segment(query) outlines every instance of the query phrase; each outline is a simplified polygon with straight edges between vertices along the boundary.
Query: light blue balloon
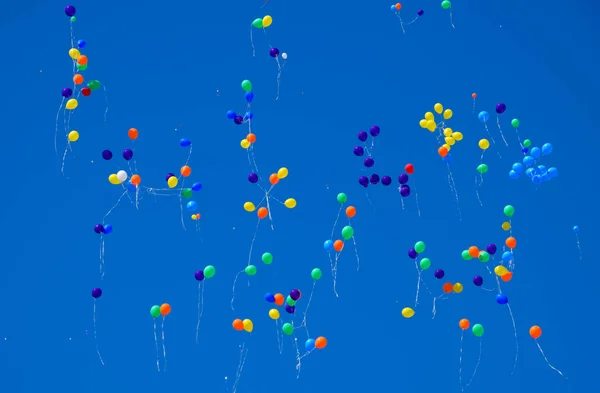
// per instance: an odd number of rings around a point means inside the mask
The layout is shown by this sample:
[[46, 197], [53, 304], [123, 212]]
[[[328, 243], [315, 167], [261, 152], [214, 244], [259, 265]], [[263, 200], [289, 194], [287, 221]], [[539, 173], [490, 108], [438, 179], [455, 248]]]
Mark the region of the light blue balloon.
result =
[[532, 180], [534, 184], [536, 184], [537, 185], [542, 183], [542, 181], [543, 181], [541, 176], [539, 175], [535, 175]]
[[550, 181], [552, 179], [551, 175], [547, 172], [545, 172], [542, 176], [542, 180], [545, 181]]
[[533, 168], [528, 168], [525, 173], [526, 173], [527, 177], [531, 178], [529, 179], [533, 178], [534, 174], [534, 172]]
[[197, 203], [194, 201], [189, 201], [186, 206], [189, 211], [196, 211], [197, 207]]
[[579, 226], [575, 225], [574, 227], [573, 225], [573, 232], [578, 233], [579, 233], [580, 229]]
[[535, 159], [539, 158], [541, 156], [541, 152], [540, 148], [536, 147], [532, 147], [530, 151], [530, 156], [531, 156]]
[[527, 166], [527, 167], [531, 167], [534, 163], [534, 161], [535, 161], [533, 157], [528, 155], [523, 158], [523, 164]]
[[245, 113], [243, 118], [245, 119], [243, 120], [249, 120], [253, 119], [253, 112], [249, 111]]
[[103, 234], [105, 235], [110, 234], [113, 230], [113, 229], [112, 225], [108, 224], [104, 225], [104, 230]]
[[489, 119], [489, 113], [485, 111], [481, 111], [478, 115], [478, 119], [481, 120], [479, 121], [485, 124]]
[[517, 162], [513, 164], [512, 169], [514, 171], [518, 174], [521, 174], [524, 168], [522, 164], [518, 162]]
[[313, 339], [307, 339], [305, 343], [305, 347], [306, 351], [311, 351], [315, 349], [315, 340]]
[[553, 167], [552, 167], [548, 169], [548, 172], [552, 178], [556, 177], [558, 176], [558, 172], [557, 168]]
[[545, 143], [542, 147], [542, 154], [544, 155], [548, 155], [552, 153], [553, 149], [553, 148], [552, 144], [548, 143]]
[[392, 12], [396, 12], [395, 4], [391, 6], [391, 10]]
[[518, 179], [520, 176], [521, 175], [513, 170], [510, 170], [509, 173], [509, 178], [514, 179]]
[[333, 249], [333, 241], [331, 240], [326, 240], [324, 243], [324, 247], [325, 251], [329, 251]]
[[513, 260], [513, 255], [510, 251], [506, 251], [502, 254], [502, 258], [503, 262], [507, 263]]
[[547, 170], [546, 166], [542, 165], [538, 165], [537, 167], [538, 173], [542, 175], [546, 173], [547, 171]]

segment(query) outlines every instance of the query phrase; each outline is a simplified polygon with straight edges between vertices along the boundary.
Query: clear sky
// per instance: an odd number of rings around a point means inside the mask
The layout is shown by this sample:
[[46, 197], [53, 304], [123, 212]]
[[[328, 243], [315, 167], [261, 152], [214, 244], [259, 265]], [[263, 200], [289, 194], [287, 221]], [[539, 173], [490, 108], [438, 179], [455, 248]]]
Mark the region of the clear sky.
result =
[[[595, 390], [597, 277], [594, 238], [598, 239], [595, 160], [600, 140], [594, 123], [599, 99], [598, 6], [590, 1], [567, 3], [555, 1], [453, 2], [453, 26], [438, 1], [409, 1], [401, 7], [406, 23], [422, 8], [425, 14], [403, 32], [387, 1], [314, 2], [271, 0], [261, 9], [262, 0], [197, 2], [79, 1], [76, 5], [75, 39], [85, 39], [89, 66], [83, 74], [87, 81], [97, 78], [105, 87], [80, 100], [67, 128], [81, 133], [60, 170], [65, 141], [63, 112], [59, 111], [58, 156], [53, 147], [62, 88], [72, 86], [69, 25], [64, 2], [34, 0], [26, 3], [7, 2], [0, 13], [2, 140], [1, 166], [5, 168], [0, 210], [0, 296], [5, 306], [0, 321], [0, 374], [3, 392], [231, 392], [242, 344], [249, 350], [237, 389], [238, 393], [303, 392], [459, 392], [460, 318], [485, 326], [481, 363], [469, 390], [476, 392], [590, 392]], [[199, 206], [201, 232], [196, 231], [187, 211], [181, 226], [179, 198], [143, 194], [137, 210], [126, 196], [105, 220], [115, 228], [105, 239], [105, 277], [99, 273], [100, 238], [93, 230], [122, 194], [122, 187], [109, 184], [107, 176], [128, 167], [120, 152], [134, 146], [137, 170], [145, 187], [166, 188], [165, 174], [180, 171], [189, 150], [178, 145], [181, 137], [192, 140], [191, 175], [186, 184], [201, 182], [204, 188], [192, 196]], [[258, 275], [237, 281], [235, 311], [230, 306], [234, 276], [246, 266], [257, 219], [242, 208], [245, 201], [260, 202], [262, 191], [246, 180], [251, 168], [239, 143], [249, 129], [226, 119], [227, 110], [245, 111], [243, 79], [254, 83], [253, 129], [258, 139], [253, 149], [262, 178], [286, 166], [290, 173], [272, 192], [276, 199], [296, 198], [295, 210], [272, 202], [273, 231], [265, 221], [258, 229], [252, 257]], [[303, 291], [294, 324], [299, 325], [313, 284], [310, 271], [317, 266], [324, 274], [316, 284], [306, 322], [313, 338], [325, 335], [329, 345], [303, 358], [300, 379], [296, 378], [296, 353], [289, 336], [280, 355], [265, 292]], [[496, 286], [480, 261], [462, 261], [462, 249], [497, 243], [496, 265], [507, 234], [501, 229], [506, 204], [514, 205], [515, 268], [513, 280], [502, 285], [515, 317], [520, 357], [514, 374], [515, 338], [508, 310], [495, 302], [495, 294], [473, 286], [473, 275], [482, 275], [486, 289]], [[335, 297], [327, 254], [322, 250], [338, 211], [337, 193], [345, 192], [358, 213], [352, 223], [360, 262], [359, 271], [350, 242], [340, 256]], [[555, 151], [539, 163], [558, 168], [560, 176], [537, 187], [525, 176], [513, 181], [507, 176], [513, 162], [523, 159], [510, 119], [520, 119], [519, 134], [539, 146], [550, 141]], [[452, 150], [451, 169], [459, 196], [460, 218], [434, 135], [419, 127], [419, 121], [438, 101], [455, 112], [447, 125], [465, 136]], [[377, 174], [392, 176], [394, 185], [361, 187], [356, 179], [364, 173], [361, 159], [352, 154], [358, 132], [376, 124], [381, 128], [373, 155]], [[158, 372], [150, 306], [165, 302], [173, 306], [164, 326], [168, 370]], [[406, 251], [421, 239], [433, 266], [423, 274], [420, 302], [412, 319], [402, 318], [401, 309], [414, 306], [417, 272]], [[476, 113], [490, 111], [489, 129], [496, 141], [483, 157], [489, 168], [476, 196], [475, 169], [481, 162], [478, 141], [488, 136]], [[195, 341], [198, 294], [194, 271], [213, 264], [217, 274], [206, 282], [198, 345]], [[463, 379], [468, 381], [478, 358], [479, 340], [468, 330], [463, 339]], [[437, 297], [445, 281], [463, 283], [464, 291], [437, 302], [437, 316], [432, 320], [430, 291]], [[396, 180], [407, 163], [413, 163], [412, 194], [401, 203]], [[269, 43], [289, 55], [281, 76], [281, 97], [275, 101], [277, 64], [269, 55]], [[568, 376], [566, 380], [548, 368], [528, 331], [531, 324], [543, 327], [539, 342], [551, 362]], [[93, 337], [93, 301], [91, 289], [100, 286], [104, 294], [97, 302], [97, 343], [106, 365], [100, 365]], [[266, 34], [254, 29], [255, 58], [249, 36], [251, 20], [269, 14], [274, 19]], [[504, 102], [508, 109], [499, 119], [509, 147], [503, 145], [496, 123], [495, 104]], [[233, 330], [234, 318], [253, 319], [253, 334]], [[270, 267], [261, 263], [260, 254], [269, 251], [275, 257]], [[137, 127], [140, 137], [132, 146], [126, 130]], [[581, 260], [572, 226], [580, 225]], [[100, 156], [105, 148], [116, 154], [110, 162]], [[433, 278], [434, 269], [445, 269], [444, 280]], [[302, 348], [305, 330], [295, 332]]]

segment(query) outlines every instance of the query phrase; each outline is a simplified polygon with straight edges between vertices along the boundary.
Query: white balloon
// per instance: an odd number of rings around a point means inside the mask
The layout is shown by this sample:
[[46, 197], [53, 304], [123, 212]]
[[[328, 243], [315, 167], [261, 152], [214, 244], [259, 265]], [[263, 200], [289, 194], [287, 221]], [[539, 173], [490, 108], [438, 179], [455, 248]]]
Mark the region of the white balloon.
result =
[[127, 178], [128, 176], [126, 171], [122, 170], [121, 170], [117, 172], [117, 177], [120, 182], [124, 182]]
[[285, 61], [286, 60], [288, 56], [287, 57], [287, 53], [282, 53], [282, 57]]

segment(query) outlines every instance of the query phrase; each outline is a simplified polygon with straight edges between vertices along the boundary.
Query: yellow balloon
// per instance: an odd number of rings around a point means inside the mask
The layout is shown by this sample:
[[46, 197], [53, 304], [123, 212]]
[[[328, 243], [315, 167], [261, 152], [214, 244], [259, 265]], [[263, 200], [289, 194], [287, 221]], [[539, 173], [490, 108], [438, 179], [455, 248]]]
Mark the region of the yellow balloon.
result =
[[68, 135], [68, 139], [70, 142], [74, 142], [78, 140], [79, 138], [79, 133], [77, 131], [73, 130]]
[[263, 29], [268, 27], [272, 24], [273, 20], [271, 16], [269, 15], [267, 15], [262, 18]]
[[292, 208], [296, 207], [297, 202], [296, 201], [294, 198], [288, 198], [284, 203], [284, 205], [288, 208], [292, 209]]
[[486, 150], [488, 149], [490, 145], [488, 140], [486, 139], [481, 139], [478, 144], [479, 146], [482, 150]]
[[73, 110], [78, 107], [78, 102], [76, 99], [72, 98], [68, 100], [65, 107], [66, 107], [67, 110]]
[[196, 220], [196, 215], [194, 214], [191, 216], [192, 220]]
[[110, 174], [108, 178], [109, 182], [114, 185], [117, 185], [121, 183], [118, 178], [116, 174]]
[[279, 319], [280, 315], [280, 312], [276, 309], [271, 309], [268, 314], [271, 319], [275, 320]]
[[463, 290], [463, 286], [462, 284], [457, 282], [458, 283], [453, 284], [453, 291], [456, 293], [461, 293]]
[[447, 109], [443, 112], [443, 116], [445, 120], [452, 118], [453, 114], [453, 113], [451, 109]]
[[177, 177], [173, 176], [171, 176], [167, 181], [167, 183], [169, 188], [173, 188], [177, 186], [178, 182], [178, 181]]
[[427, 127], [427, 119], [421, 119], [419, 122], [420, 127], [424, 129], [428, 128]]
[[505, 232], [506, 231], [510, 230], [511, 226], [509, 222], [503, 222], [502, 224], [502, 228]]
[[245, 210], [245, 211], [249, 212], [253, 212], [255, 209], [255, 205], [251, 202], [245, 202], [243, 206]]
[[243, 326], [244, 330], [248, 332], [252, 332], [253, 328], [253, 322], [249, 319], [244, 319], [243, 322]]
[[69, 53], [69, 55], [73, 60], [77, 60], [81, 55], [81, 54], [79, 50], [75, 48], [71, 48], [68, 53]]
[[432, 112], [426, 112], [424, 116], [425, 119], [428, 120], [434, 120], [434, 116]]
[[451, 137], [445, 137], [445, 141], [447, 145], [453, 146], [454, 145], [456, 141]]
[[504, 267], [505, 266], [499, 265], [494, 268], [494, 273], [498, 276], [500, 277], [507, 273], [508, 273], [508, 270]]
[[436, 113], [441, 114], [442, 114], [443, 108], [442, 104], [441, 103], [437, 103], [434, 105], [434, 109]]
[[443, 133], [445, 137], [449, 137], [452, 136], [453, 131], [452, 129], [448, 127], [449, 128], [444, 128]]
[[460, 132], [453, 132], [452, 135], [453, 139], [455, 139], [457, 141], [461, 141], [463, 138], [463, 134]]
[[451, 150], [451, 146], [448, 144], [443, 144], [442, 146], [446, 148], [448, 152]]
[[289, 173], [288, 169], [284, 167], [283, 167], [278, 170], [277, 175], [279, 179], [283, 179], [287, 177]]
[[414, 316], [415, 312], [412, 308], [408, 307], [407, 307], [403, 309], [401, 313], [402, 313], [402, 316], [406, 318], [412, 318], [410, 317]]
[[427, 128], [429, 131], [434, 132], [436, 130], [437, 126], [434, 120], [427, 120]]
[[242, 141], [241, 139], [240, 145], [242, 148], [247, 149], [249, 148], [251, 144], [250, 143], [247, 139], [243, 139]]

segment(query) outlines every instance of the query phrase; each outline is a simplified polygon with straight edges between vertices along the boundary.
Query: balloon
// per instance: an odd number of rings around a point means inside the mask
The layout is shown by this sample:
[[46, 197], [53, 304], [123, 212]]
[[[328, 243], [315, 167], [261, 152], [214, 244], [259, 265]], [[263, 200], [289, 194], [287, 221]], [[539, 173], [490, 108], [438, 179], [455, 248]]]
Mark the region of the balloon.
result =
[[478, 258], [479, 254], [479, 249], [475, 246], [470, 246], [468, 250], [470, 256], [474, 258]]
[[367, 140], [368, 136], [368, 134], [364, 131], [359, 131], [358, 135], [358, 139], [363, 142], [365, 142]]
[[370, 127], [369, 132], [371, 136], [376, 137], [380, 135], [380, 127], [376, 125]]
[[171, 306], [167, 303], [163, 303], [160, 307], [160, 312], [163, 316], [163, 317], [168, 315], [171, 311]]
[[317, 349], [322, 349], [326, 347], [327, 345], [327, 341], [325, 337], [319, 336], [315, 341], [315, 345]]
[[84, 40], [78, 40], [77, 43], [78, 48], [83, 49], [81, 48], [85, 48], [86, 44], [86, 41]]
[[416, 251], [414, 250], [416, 249], [411, 248], [408, 250], [408, 254], [409, 258], [414, 259], [416, 259], [418, 255]]
[[425, 119], [421, 119], [419, 122], [420, 127], [426, 129], [427, 127], [428, 121]]
[[113, 231], [113, 227], [109, 224], [105, 224], [107, 225], [104, 225], [104, 234], [109, 234]]
[[311, 272], [311, 277], [316, 281], [320, 279], [322, 275], [322, 271], [318, 268], [314, 268]]
[[372, 174], [369, 181], [370, 181], [371, 184], [378, 184], [380, 180], [380, 178], [378, 174]]
[[288, 208], [292, 209], [292, 208], [296, 207], [297, 202], [296, 201], [294, 198], [289, 198], [285, 200], [284, 205]]
[[495, 108], [497, 114], [501, 114], [505, 112], [506, 108], [506, 105], [503, 103], [498, 103]]
[[257, 212], [257, 215], [259, 219], [263, 219], [268, 216], [268, 209], [265, 207], [260, 207]]
[[268, 314], [271, 319], [275, 320], [279, 319], [280, 315], [279, 311], [276, 309], [271, 309]]
[[298, 301], [299, 300], [301, 296], [301, 292], [297, 289], [294, 289], [290, 291], [290, 295], [289, 295], [294, 301]]
[[68, 137], [69, 142], [76, 142], [79, 138], [79, 133], [77, 131], [73, 130], [74, 131], [69, 132]]
[[480, 251], [478, 257], [478, 259], [482, 262], [488, 262], [490, 258], [490, 254], [486, 251]]
[[132, 150], [130, 149], [124, 149], [122, 155], [124, 159], [129, 161], [132, 157], [133, 159], [133, 154], [134, 154]]
[[449, 151], [445, 146], [441, 146], [438, 150], [438, 154], [442, 157], [446, 157], [447, 156]]
[[356, 214], [356, 208], [353, 206], [348, 206], [345, 211], [346, 214], [348, 218], [353, 218]]
[[324, 249], [327, 251], [329, 251], [333, 249], [333, 241], [331, 240], [326, 240], [324, 243]]
[[480, 122], [485, 123], [489, 120], [489, 113], [485, 111], [481, 111], [478, 115], [478, 118]]
[[71, 48], [68, 53], [70, 57], [74, 60], [77, 60], [81, 55], [79, 50], [75, 48]]
[[477, 172], [478, 172], [482, 174], [485, 173], [487, 173], [489, 168], [487, 164], [481, 164], [476, 167]]
[[477, 286], [481, 286], [483, 283], [483, 278], [480, 276], [475, 276], [473, 279], [473, 283]]
[[437, 102], [434, 106], [434, 111], [439, 114], [441, 114], [443, 110], [443, 108], [442, 104], [438, 103]]
[[341, 233], [344, 240], [348, 240], [352, 238], [354, 235], [354, 231], [352, 227], [350, 226], [345, 226], [342, 230], [342, 232]]
[[509, 282], [512, 278], [513, 277], [513, 273], [511, 272], [507, 272], [501, 276], [501, 279], [505, 282]]
[[494, 268], [494, 272], [497, 276], [501, 276], [507, 273], [508, 273], [508, 271], [504, 266], [500, 265], [499, 265]]
[[267, 15], [262, 18], [262, 22], [263, 28], [267, 28], [268, 27], [272, 24], [273, 20], [271, 16], [269, 15]]
[[460, 283], [457, 283], [453, 284], [453, 291], [456, 293], [461, 293], [463, 290], [463, 285]]
[[424, 10], [420, 9], [421, 10], [418, 10], [417, 14], [418, 16], [422, 16], [424, 14]]
[[507, 247], [511, 249], [515, 248], [517, 243], [515, 238], [511, 236], [507, 238], [505, 243]]
[[104, 232], [104, 226], [101, 224], [96, 224], [94, 227], [94, 232], [98, 234], [103, 234]]
[[504, 294], [502, 293], [500, 293], [496, 295], [496, 302], [499, 304], [503, 305], [508, 303], [508, 297]]
[[252, 26], [256, 28], [263, 28], [263, 22], [262, 18], [257, 18], [252, 22]]
[[271, 303], [275, 302], [275, 295], [269, 292], [266, 294], [265, 295], [265, 299], [266, 301]]
[[242, 321], [243, 325], [243, 329], [248, 332], [252, 332], [253, 330], [253, 322], [249, 319], [245, 319]]
[[513, 128], [518, 128], [520, 124], [520, 121], [516, 118], [515, 118], [511, 120], [511, 124]]
[[511, 251], [506, 251], [502, 254], [502, 258], [503, 262], [510, 262], [512, 260], [513, 256]]
[[76, 99], [72, 98], [68, 100], [65, 106], [66, 109], [69, 110], [73, 110], [78, 107], [78, 102]]
[[473, 334], [477, 337], [482, 337], [484, 333], [484, 329], [482, 325], [480, 324], [475, 324], [474, 326], [473, 324], [472, 330]]
[[272, 186], [278, 184], [279, 180], [280, 180], [276, 173], [274, 173], [270, 175], [269, 180]]
[[415, 312], [412, 308], [408, 307], [407, 307], [403, 309], [401, 313], [402, 313], [402, 316], [406, 318], [412, 318], [410, 317], [414, 316]]
[[273, 256], [271, 253], [267, 252], [266, 252], [261, 256], [263, 263], [264, 263], [268, 265], [272, 263], [273, 261]]
[[[248, 103], [252, 102], [254, 98], [254, 93], [250, 91], [245, 94], [245, 98]], [[235, 117], [235, 111], [234, 113], [234, 119]]]
[[344, 193], [339, 193], [337, 196], [337, 201], [342, 204], [346, 202], [347, 200], [347, 195]]
[[73, 92], [71, 88], [63, 88], [61, 92], [61, 94], [64, 98], [68, 98], [71, 97]]
[[110, 174], [108, 178], [109, 182], [114, 185], [117, 185], [121, 183], [118, 179], [117, 175], [115, 174]]
[[382, 177], [381, 181], [384, 186], [388, 186], [391, 185], [392, 181], [391, 177], [386, 175]]
[[292, 324], [290, 323], [284, 323], [282, 327], [282, 331], [287, 335], [292, 335], [294, 329]]
[[431, 266], [431, 262], [429, 258], [423, 258], [419, 263], [420, 266], [422, 270], [426, 270]]
[[209, 265], [205, 267], [203, 271], [204, 273], [205, 278], [211, 278], [215, 275], [216, 271], [215, 267], [211, 265]]
[[255, 210], [255, 205], [251, 202], [245, 202], [243, 206], [244, 208], [247, 212], [251, 212]]
[[315, 349], [316, 348], [315, 344], [315, 340], [313, 339], [307, 339], [305, 343], [305, 350], [307, 351], [311, 351]]
[[242, 80], [241, 86], [244, 91], [249, 92], [252, 90], [252, 83], [248, 80], [244, 80], [243, 82]]
[[468, 329], [470, 325], [470, 321], [467, 319], [461, 319], [459, 322], [459, 327], [463, 330], [464, 330]]
[[532, 338], [534, 339], [538, 339], [542, 334], [542, 330], [539, 326], [535, 325], [529, 329], [529, 333]]
[[157, 305], [155, 305], [151, 307], [150, 311], [151, 315], [154, 318], [158, 318], [156, 317], [160, 316], [160, 307]]
[[72, 17], [76, 14], [76, 8], [72, 5], [67, 5], [64, 11], [67, 16]]
[[434, 273], [434, 277], [438, 279], [439, 279], [443, 278], [445, 274], [444, 270], [440, 269], [436, 269]]
[[427, 123], [427, 128], [430, 132], [434, 132], [437, 128], [437, 125], [434, 120], [428, 120]]
[[401, 184], [405, 184], [407, 183], [409, 179], [407, 174], [403, 173], [398, 176], [398, 182]]
[[447, 282], [448, 283], [444, 283], [444, 285], [442, 287], [444, 293], [451, 293], [453, 290], [453, 285], [451, 283]]
[[414, 249], [417, 253], [421, 253], [425, 251], [426, 246], [424, 242], [423, 241], [419, 241], [414, 244]]
[[448, 0], [444, 0], [443, 2], [442, 0], [441, 7], [444, 9], [449, 9], [451, 6], [451, 2]]
[[278, 293], [274, 295], [275, 303], [275, 304], [279, 306], [283, 305], [285, 299], [284, 299], [283, 295]]
[[88, 82], [87, 87], [91, 89], [92, 90], [97, 90], [101, 85], [101, 83], [97, 80], [92, 80]]
[[333, 246], [334, 250], [339, 253], [340, 252], [341, 252], [344, 246], [344, 242], [340, 240], [336, 240], [335, 242], [334, 240]]
[[542, 155], [548, 155], [552, 153], [553, 148], [552, 144], [548, 143], [545, 143], [542, 147]]
[[451, 119], [453, 115], [453, 111], [451, 109], [447, 109], [443, 112], [443, 116], [445, 120]]
[[184, 177], [188, 177], [190, 176], [192, 171], [190, 167], [186, 165], [185, 165], [180, 168], [180, 174]]
[[363, 156], [364, 154], [364, 148], [361, 146], [355, 146], [353, 150], [354, 155], [359, 156]]
[[269, 55], [274, 58], [275, 58], [279, 55], [279, 51], [278, 48], [271, 48], [269, 52]]
[[576, 226], [573, 226], [572, 230], [574, 231], [572, 232], [579, 233], [580, 229], [579, 226], [575, 225]]
[[488, 140], [486, 139], [481, 139], [478, 144], [481, 149], [483, 150], [487, 150], [489, 148], [490, 144]]
[[287, 60], [288, 56], [287, 53], [282, 53], [282, 58], [283, 60]]
[[283, 179], [287, 177], [289, 173], [288, 169], [284, 167], [283, 167], [278, 170], [277, 175], [280, 178], [278, 179]]
[[506, 205], [504, 208], [504, 213], [507, 217], [511, 217], [514, 215], [515, 211], [514, 207], [511, 205]]
[[233, 328], [238, 331], [240, 331], [244, 329], [244, 325], [242, 320], [240, 319], [235, 319], [232, 324]]
[[128, 176], [126, 171], [122, 170], [119, 170], [116, 175], [119, 182], [124, 182], [127, 178]]
[[100, 298], [102, 295], [102, 290], [99, 288], [93, 288], [92, 291], [92, 297], [95, 299]]
[[197, 203], [194, 201], [189, 201], [186, 206], [186, 208], [190, 211], [196, 211], [197, 209]]
[[492, 255], [496, 254], [497, 248], [495, 244], [488, 244], [486, 248], [487, 252]]
[[197, 270], [194, 274], [195, 279], [198, 281], [203, 281], [205, 277], [204, 274], [203, 270]]
[[84, 79], [84, 78], [81, 74], [77, 74], [73, 76], [73, 82], [77, 85], [83, 83]]
[[471, 260], [472, 258], [471, 254], [470, 254], [469, 250], [463, 250], [461, 254], [463, 260]]
[[374, 159], [371, 157], [366, 157], [364, 161], [364, 166], [369, 168], [374, 166]]
[[173, 188], [177, 186], [178, 182], [178, 181], [177, 177], [173, 176], [170, 176], [167, 182], [169, 188]]
[[463, 134], [460, 132], [453, 132], [451, 135], [454, 140], [459, 141], [463, 140]]

